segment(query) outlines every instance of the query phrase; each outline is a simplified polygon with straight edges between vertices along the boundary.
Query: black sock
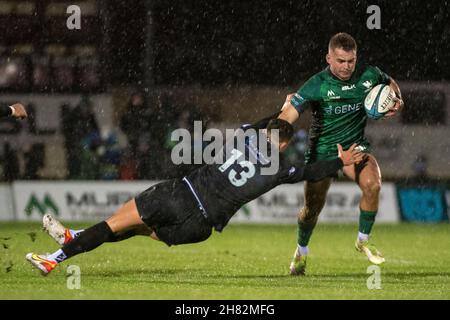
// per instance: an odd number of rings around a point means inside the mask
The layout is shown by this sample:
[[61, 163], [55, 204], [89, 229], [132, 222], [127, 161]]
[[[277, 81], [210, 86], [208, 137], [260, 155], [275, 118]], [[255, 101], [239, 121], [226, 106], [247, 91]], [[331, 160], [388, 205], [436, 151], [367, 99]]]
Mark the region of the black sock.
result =
[[61, 249], [67, 257], [64, 260], [81, 253], [90, 251], [96, 248], [105, 242], [112, 242], [115, 240], [115, 236], [111, 229], [105, 221], [103, 221], [89, 228], [84, 231], [77, 237], [67, 244], [62, 247]]
[[114, 234], [113, 238], [112, 238], [106, 242], [117, 242], [122, 241], [134, 236], [138, 235], [136, 231], [134, 230], [131, 230], [123, 232], [115, 234]]

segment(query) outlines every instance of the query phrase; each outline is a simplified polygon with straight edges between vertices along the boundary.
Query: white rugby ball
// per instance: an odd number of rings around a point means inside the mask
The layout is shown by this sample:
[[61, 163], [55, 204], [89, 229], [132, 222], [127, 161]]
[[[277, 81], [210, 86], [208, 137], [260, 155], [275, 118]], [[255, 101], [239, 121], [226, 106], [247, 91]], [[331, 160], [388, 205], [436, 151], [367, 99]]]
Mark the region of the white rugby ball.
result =
[[379, 119], [383, 117], [395, 104], [394, 98], [396, 93], [391, 89], [389, 85], [384, 84], [380, 84], [371, 89], [371, 90], [366, 97], [364, 103], [366, 113], [369, 118], [374, 119]]

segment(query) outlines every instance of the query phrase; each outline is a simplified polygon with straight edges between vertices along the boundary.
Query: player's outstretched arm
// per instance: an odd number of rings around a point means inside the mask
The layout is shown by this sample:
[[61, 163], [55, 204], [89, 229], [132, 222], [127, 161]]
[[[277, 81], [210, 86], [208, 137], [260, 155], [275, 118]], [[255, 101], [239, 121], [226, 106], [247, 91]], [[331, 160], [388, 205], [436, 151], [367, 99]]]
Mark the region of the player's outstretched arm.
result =
[[299, 117], [299, 113], [291, 103], [291, 99], [294, 94], [294, 93], [287, 95], [286, 101], [285, 102], [281, 109], [281, 114], [277, 117], [280, 119], [287, 121], [291, 124], [293, 124]]
[[325, 160], [319, 161], [309, 164], [304, 167], [303, 174], [301, 180], [305, 180], [314, 182], [319, 181], [329, 176], [334, 174], [344, 166], [351, 165], [355, 164], [362, 160], [363, 156], [361, 152], [356, 149], [357, 144], [353, 144], [349, 149], [344, 151], [341, 145], [339, 144], [337, 145], [338, 151], [338, 158], [331, 160]]

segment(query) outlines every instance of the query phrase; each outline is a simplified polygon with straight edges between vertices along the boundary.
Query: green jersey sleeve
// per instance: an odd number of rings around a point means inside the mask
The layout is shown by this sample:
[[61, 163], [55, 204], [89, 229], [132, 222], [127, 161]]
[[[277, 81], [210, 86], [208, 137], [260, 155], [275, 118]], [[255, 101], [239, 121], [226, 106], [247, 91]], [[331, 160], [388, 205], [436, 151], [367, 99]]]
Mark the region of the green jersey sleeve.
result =
[[383, 84], [389, 84], [391, 79], [391, 77], [384, 72], [379, 69], [378, 67], [374, 66], [370, 66], [370, 67], [377, 77], [378, 83]]
[[304, 84], [291, 99], [290, 103], [292, 104], [299, 114], [303, 112], [314, 102], [320, 100], [320, 89], [321, 85], [320, 80], [317, 76], [313, 76], [307, 81]]

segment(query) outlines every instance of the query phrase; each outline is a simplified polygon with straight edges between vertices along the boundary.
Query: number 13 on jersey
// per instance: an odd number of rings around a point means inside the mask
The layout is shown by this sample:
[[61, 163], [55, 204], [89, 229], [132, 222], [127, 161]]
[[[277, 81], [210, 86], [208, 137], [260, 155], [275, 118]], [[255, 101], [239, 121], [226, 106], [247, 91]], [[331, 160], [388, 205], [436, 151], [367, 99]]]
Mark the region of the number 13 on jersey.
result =
[[[254, 176], [255, 172], [256, 172], [255, 167], [250, 161], [243, 160], [237, 163], [243, 170], [239, 174], [240, 178], [237, 178], [238, 173], [233, 169], [231, 169], [228, 175], [228, 179], [234, 186], [239, 187], [243, 186], [247, 181], [249, 179]], [[224, 172], [239, 158], [244, 154], [236, 149], [231, 150], [231, 156], [223, 165], [219, 167], [219, 171]]]

